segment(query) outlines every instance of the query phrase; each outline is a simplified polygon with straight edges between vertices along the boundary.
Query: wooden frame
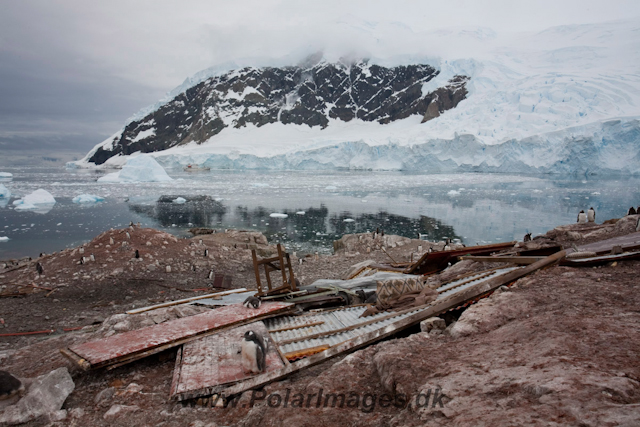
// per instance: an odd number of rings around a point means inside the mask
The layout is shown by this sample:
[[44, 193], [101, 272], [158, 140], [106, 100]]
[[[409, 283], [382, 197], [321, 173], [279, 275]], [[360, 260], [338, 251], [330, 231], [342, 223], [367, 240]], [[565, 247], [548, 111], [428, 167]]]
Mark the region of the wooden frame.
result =
[[[298, 290], [296, 286], [295, 279], [289, 254], [283, 251], [281, 244], [277, 244], [278, 255], [274, 257], [258, 259], [256, 250], [252, 250], [252, 255], [257, 288], [258, 296], [263, 296], [283, 293], [294, 292]], [[282, 277], [282, 286], [274, 286], [271, 280], [270, 273], [274, 271], [281, 271]], [[268, 290], [264, 292], [260, 274], [260, 266], [263, 266]], [[287, 279], [287, 269], [289, 277]]]

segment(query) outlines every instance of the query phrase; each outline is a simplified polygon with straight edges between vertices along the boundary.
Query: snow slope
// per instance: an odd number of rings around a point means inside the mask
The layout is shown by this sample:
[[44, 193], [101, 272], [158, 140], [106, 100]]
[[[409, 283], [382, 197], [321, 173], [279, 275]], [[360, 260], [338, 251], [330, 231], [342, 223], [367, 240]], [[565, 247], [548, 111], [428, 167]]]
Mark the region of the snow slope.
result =
[[[555, 27], [536, 34], [496, 34], [488, 29], [439, 31], [412, 35], [438, 47], [439, 56], [416, 55], [393, 58], [371, 58], [371, 62], [386, 66], [405, 63], [430, 63], [441, 71], [438, 76], [424, 85], [423, 94], [442, 86], [454, 75], [469, 75], [468, 97], [455, 108], [424, 124], [417, 115], [385, 125], [357, 120], [346, 122], [334, 120], [324, 129], [302, 125], [274, 123], [259, 127], [226, 128], [202, 144], [191, 143], [151, 154], [165, 167], [176, 167], [192, 163], [217, 168], [252, 169], [318, 169], [343, 168], [393, 170], [403, 169], [450, 172], [455, 171], [530, 172], [579, 174], [616, 173], [640, 174], [640, 20], [598, 24]], [[122, 166], [127, 158], [115, 157], [108, 160], [103, 167]], [[193, 79], [194, 84], [207, 77], [204, 71]], [[86, 167], [91, 153], [76, 166]], [[112, 137], [92, 150], [111, 143]]]

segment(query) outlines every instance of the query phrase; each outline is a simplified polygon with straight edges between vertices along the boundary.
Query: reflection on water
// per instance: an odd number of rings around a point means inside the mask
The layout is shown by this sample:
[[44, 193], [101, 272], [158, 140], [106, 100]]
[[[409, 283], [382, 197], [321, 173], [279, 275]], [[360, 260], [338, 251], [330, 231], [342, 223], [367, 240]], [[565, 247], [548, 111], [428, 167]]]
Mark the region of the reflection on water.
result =
[[[160, 197], [153, 205], [129, 203], [129, 208], [134, 212], [155, 219], [163, 227], [170, 227], [174, 226], [185, 227], [215, 227], [219, 224], [221, 224], [227, 208], [217, 201], [208, 196], [191, 196], [181, 195], [169, 196], [165, 195]], [[180, 203], [174, 202], [179, 198], [183, 198], [186, 202]]]
[[[111, 227], [124, 227], [131, 221], [186, 237], [190, 227], [235, 228], [262, 231], [271, 240], [285, 243], [291, 251], [331, 253], [332, 241], [347, 233], [374, 231], [378, 227], [386, 233], [414, 237], [420, 234], [429, 240], [460, 239], [467, 245], [520, 239], [529, 231], [535, 236], [558, 225], [575, 222], [577, 213], [593, 206], [597, 213], [597, 222], [624, 215], [629, 207], [640, 204], [640, 180], [636, 178], [617, 178], [580, 180], [551, 176], [532, 176], [477, 174], [442, 175], [394, 172], [340, 171], [295, 172], [215, 171], [195, 175], [177, 171], [168, 171], [176, 180], [170, 183], [109, 184], [95, 182], [99, 172], [52, 170], [31, 168], [27, 170], [4, 170], [14, 174], [14, 180], [4, 183], [12, 193], [11, 199], [0, 206], [0, 237], [9, 237], [10, 241], [0, 243], [0, 259], [49, 252], [85, 242]], [[41, 187], [53, 194], [57, 202], [47, 214], [15, 210], [11, 202]], [[70, 199], [80, 194], [94, 194], [105, 198], [105, 202], [89, 206], [73, 204]], [[175, 203], [178, 197], [185, 198], [184, 203]]]

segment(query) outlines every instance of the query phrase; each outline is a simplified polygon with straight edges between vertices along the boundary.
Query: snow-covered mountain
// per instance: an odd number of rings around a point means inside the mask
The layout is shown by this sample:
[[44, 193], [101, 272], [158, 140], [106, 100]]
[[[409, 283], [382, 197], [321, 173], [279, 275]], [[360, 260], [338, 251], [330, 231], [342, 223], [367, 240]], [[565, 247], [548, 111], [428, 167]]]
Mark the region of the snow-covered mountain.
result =
[[438, 47], [439, 57], [422, 54], [351, 61], [312, 57], [304, 64], [288, 67], [252, 67], [199, 73], [160, 103], [138, 115], [119, 132], [97, 146], [76, 166], [121, 166], [128, 156], [149, 152], [166, 168], [195, 163], [215, 168], [322, 169], [338, 168], [423, 170], [436, 172], [473, 171], [590, 174], [623, 173], [640, 174], [640, 21], [627, 21], [602, 24], [555, 27], [540, 33], [500, 35], [486, 29], [442, 31], [413, 34], [412, 38]]

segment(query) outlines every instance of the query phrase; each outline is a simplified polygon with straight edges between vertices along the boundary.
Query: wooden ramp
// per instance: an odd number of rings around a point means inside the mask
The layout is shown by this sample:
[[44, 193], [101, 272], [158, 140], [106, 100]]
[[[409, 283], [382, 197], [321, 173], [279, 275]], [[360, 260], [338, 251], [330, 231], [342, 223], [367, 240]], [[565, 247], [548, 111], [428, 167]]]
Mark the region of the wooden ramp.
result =
[[242, 365], [241, 344], [245, 331], [252, 330], [261, 334], [269, 340], [265, 372], [270, 372], [284, 368], [288, 361], [282, 359], [275, 344], [269, 338], [269, 334], [263, 322], [256, 322], [251, 324], [238, 327], [223, 332], [198, 339], [183, 345], [177, 356], [171, 391], [171, 398], [179, 401], [197, 398], [214, 394], [223, 388], [257, 375], [245, 372]]
[[148, 327], [77, 345], [61, 350], [62, 354], [75, 362], [86, 370], [104, 367], [114, 368], [193, 340], [203, 336], [213, 334], [230, 327], [237, 326], [263, 319], [273, 315], [289, 311], [294, 305], [290, 303], [276, 302], [265, 302], [257, 309], [247, 308], [240, 304], [226, 306], [203, 313], [166, 322]]

